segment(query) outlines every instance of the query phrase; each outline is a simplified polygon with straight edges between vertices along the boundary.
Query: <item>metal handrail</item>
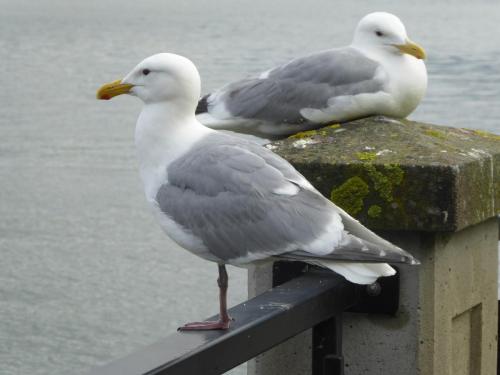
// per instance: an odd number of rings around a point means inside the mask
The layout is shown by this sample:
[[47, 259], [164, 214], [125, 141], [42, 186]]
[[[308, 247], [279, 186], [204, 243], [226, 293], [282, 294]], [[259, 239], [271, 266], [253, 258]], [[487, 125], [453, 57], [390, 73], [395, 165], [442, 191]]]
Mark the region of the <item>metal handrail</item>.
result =
[[[176, 332], [152, 345], [102, 367], [95, 368], [89, 375], [184, 375], [198, 374], [211, 375], [221, 374], [298, 334], [310, 328], [317, 327], [313, 330], [316, 340], [322, 340], [330, 334], [335, 335], [337, 325], [331, 319], [356, 304], [360, 298], [360, 288], [331, 272], [311, 270], [252, 299], [233, 307], [229, 311], [234, 320], [228, 331]], [[313, 374], [322, 374], [322, 359], [314, 361], [313, 367], [317, 368]], [[336, 347], [341, 337], [334, 337], [328, 341], [334, 343], [329, 347]], [[323, 345], [322, 356], [331, 359], [333, 353], [326, 353]], [[332, 329], [332, 332], [317, 334], [326, 329]]]

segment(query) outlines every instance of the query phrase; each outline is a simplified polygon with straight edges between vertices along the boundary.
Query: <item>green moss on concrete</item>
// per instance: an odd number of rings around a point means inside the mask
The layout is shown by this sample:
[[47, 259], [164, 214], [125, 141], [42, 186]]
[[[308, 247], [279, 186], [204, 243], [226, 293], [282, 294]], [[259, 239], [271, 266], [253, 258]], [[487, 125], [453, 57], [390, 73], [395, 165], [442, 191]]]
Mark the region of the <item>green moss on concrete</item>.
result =
[[[447, 231], [460, 229], [479, 222], [500, 212], [500, 136], [480, 131], [438, 126], [413, 122], [406, 120], [372, 117], [343, 124], [339, 126], [331, 125], [316, 131], [305, 132], [292, 138], [275, 142], [273, 150], [288, 160], [326, 196], [330, 196], [335, 191], [333, 199], [338, 201], [361, 221], [375, 229], [400, 229], [433, 231], [440, 230]], [[314, 137], [314, 142], [304, 148], [294, 147], [294, 142], [301, 138]], [[352, 198], [346, 193], [352, 190], [353, 184], [343, 185], [354, 178], [362, 194]], [[380, 207], [380, 214], [374, 207]]]
[[396, 186], [400, 185], [404, 177], [404, 172], [399, 166], [395, 165], [385, 165], [378, 168], [371, 164], [366, 164], [365, 169], [373, 184], [374, 190], [386, 201], [391, 203], [394, 199], [393, 194], [393, 190]]
[[300, 132], [289, 137], [291, 139], [300, 139], [309, 138], [315, 136], [319, 134], [317, 130], [310, 130], [306, 131]]
[[356, 215], [363, 207], [364, 203], [364, 198], [369, 194], [369, 188], [366, 182], [357, 176], [350, 178], [341, 185], [333, 189], [330, 194], [330, 200], [352, 215]]
[[371, 161], [376, 159], [377, 157], [376, 153], [374, 152], [359, 152], [355, 154], [357, 156], [359, 160], [364, 161]]
[[424, 132], [426, 135], [437, 138], [442, 139], [446, 138], [446, 134], [438, 130], [432, 129], [426, 129]]
[[470, 130], [475, 134], [485, 138], [497, 141], [500, 141], [500, 135], [495, 134], [480, 130], [474, 129], [476, 130]]
[[[331, 191], [330, 196], [332, 201], [353, 215], [363, 212], [371, 218], [375, 218], [379, 217], [384, 206], [387, 211], [394, 211], [390, 206], [395, 199], [394, 195], [394, 191], [402, 182], [404, 178], [404, 172], [398, 165], [387, 165], [377, 166], [370, 163], [364, 163], [362, 164], [356, 164], [351, 173], [353, 174], [339, 185], [335, 185]], [[369, 195], [369, 203], [364, 202]], [[371, 203], [376, 202], [376, 204]]]
[[327, 128], [334, 129], [336, 129], [341, 128], [341, 124], [336, 123], [334, 124], [328, 125]]
[[336, 123], [337, 124], [332, 124], [320, 129], [315, 129], [299, 132], [295, 134], [290, 136], [289, 139], [295, 139], [295, 140], [307, 138], [317, 137], [324, 137], [328, 135], [326, 129], [337, 129], [341, 128], [341, 125]]
[[379, 218], [382, 212], [382, 208], [380, 206], [376, 205], [373, 205], [369, 207], [367, 212], [368, 216], [372, 218]]

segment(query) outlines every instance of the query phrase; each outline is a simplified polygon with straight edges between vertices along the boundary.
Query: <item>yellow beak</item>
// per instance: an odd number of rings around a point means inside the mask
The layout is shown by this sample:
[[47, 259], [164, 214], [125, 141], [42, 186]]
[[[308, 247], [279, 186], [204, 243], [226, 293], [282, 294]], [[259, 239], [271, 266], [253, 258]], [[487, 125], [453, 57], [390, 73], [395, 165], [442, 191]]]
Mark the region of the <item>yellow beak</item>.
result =
[[393, 45], [397, 48], [403, 53], [405, 53], [413, 56], [417, 58], [418, 59], [425, 59], [426, 57], [426, 53], [424, 49], [420, 46], [412, 41], [408, 39], [407, 39], [405, 44], [399, 45]]
[[114, 97], [122, 94], [129, 93], [133, 85], [131, 84], [122, 83], [122, 80], [117, 80], [110, 83], [105, 84], [98, 89], [96, 97], [102, 100], [108, 100]]

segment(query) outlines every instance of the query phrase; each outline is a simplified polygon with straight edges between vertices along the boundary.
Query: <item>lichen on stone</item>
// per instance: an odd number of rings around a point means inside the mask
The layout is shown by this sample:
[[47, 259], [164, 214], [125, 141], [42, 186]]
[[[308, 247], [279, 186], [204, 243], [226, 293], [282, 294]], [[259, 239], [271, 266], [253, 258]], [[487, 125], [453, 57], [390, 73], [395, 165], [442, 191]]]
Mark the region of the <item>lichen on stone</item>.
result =
[[431, 136], [435, 138], [444, 139], [446, 138], [446, 134], [441, 131], [433, 129], [426, 129], [424, 132], [426, 135]]
[[336, 129], [340, 128], [341, 126], [340, 124], [336, 123], [334, 124], [328, 125], [327, 128]]
[[298, 148], [304, 148], [308, 145], [311, 145], [319, 142], [311, 138], [302, 138], [304, 139], [299, 139], [295, 141], [292, 145], [293, 147]]
[[366, 164], [365, 167], [367, 173], [371, 180], [374, 189], [385, 201], [390, 202], [394, 201], [393, 194], [393, 188], [401, 184], [404, 178], [404, 171], [397, 165], [392, 165], [390, 164], [382, 166], [378, 168], [372, 164]]
[[495, 134], [480, 130], [476, 129], [472, 130], [473, 133], [480, 136], [484, 138], [500, 141], [500, 135]]
[[355, 215], [363, 209], [365, 197], [369, 194], [369, 185], [358, 176], [354, 176], [345, 181], [344, 183], [337, 187], [332, 189], [330, 196], [331, 201], [341, 207], [351, 215]]
[[382, 212], [382, 208], [380, 206], [376, 205], [371, 205], [373, 206], [370, 206], [367, 212], [368, 216], [372, 218], [379, 218]]
[[381, 156], [386, 155], [384, 154], [394, 153], [394, 151], [387, 149], [382, 149], [384, 150], [379, 150], [381, 151], [376, 152], [376, 156]]
[[307, 130], [309, 131], [305, 131], [297, 133], [289, 137], [291, 139], [300, 139], [312, 137], [312, 136], [317, 135], [317, 131], [315, 130]]
[[322, 137], [327, 135], [327, 131], [323, 129], [312, 129], [314, 130], [309, 130], [297, 133], [288, 137], [291, 139], [299, 139], [310, 138], [316, 136], [322, 136]]
[[357, 158], [362, 161], [372, 161], [377, 158], [377, 153], [375, 152], [357, 152], [356, 155]]

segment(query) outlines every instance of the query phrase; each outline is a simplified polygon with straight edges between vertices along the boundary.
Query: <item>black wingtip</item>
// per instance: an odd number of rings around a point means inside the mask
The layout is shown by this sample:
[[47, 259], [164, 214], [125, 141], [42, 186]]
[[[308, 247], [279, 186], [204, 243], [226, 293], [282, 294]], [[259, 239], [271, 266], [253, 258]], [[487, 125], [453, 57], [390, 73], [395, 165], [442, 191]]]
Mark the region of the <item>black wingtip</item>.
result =
[[290, 253], [282, 254], [278, 257], [287, 258], [291, 258], [297, 260], [306, 260], [312, 258], [324, 258], [329, 260], [355, 262], [370, 263], [406, 264], [412, 266], [420, 265], [420, 261], [407, 252], [400, 249], [396, 251], [392, 250], [368, 249], [366, 251], [362, 251], [355, 249], [341, 248], [323, 256], [319, 256], [299, 250]]
[[413, 266], [417, 266], [421, 264], [421, 262], [408, 252], [396, 247], [397, 251], [392, 250], [387, 252], [382, 250], [383, 256], [382, 253], [380, 259], [383, 261], [385, 258], [385, 262], [391, 264], [405, 264]]
[[[410, 254], [405, 251], [401, 250], [405, 253], [401, 257], [401, 261], [399, 262], [395, 262], [396, 263], [400, 263], [417, 266], [421, 264], [421, 262]], [[394, 259], [394, 258], [390, 260], [389, 259], [388, 263], [394, 262]]]
[[415, 266], [421, 265], [421, 262], [417, 259], [412, 257], [409, 262], [408, 264], [413, 265], [417, 265]]
[[207, 100], [209, 95], [204, 95], [199, 101], [196, 109], [195, 114], [199, 114], [208, 112], [208, 100]]

